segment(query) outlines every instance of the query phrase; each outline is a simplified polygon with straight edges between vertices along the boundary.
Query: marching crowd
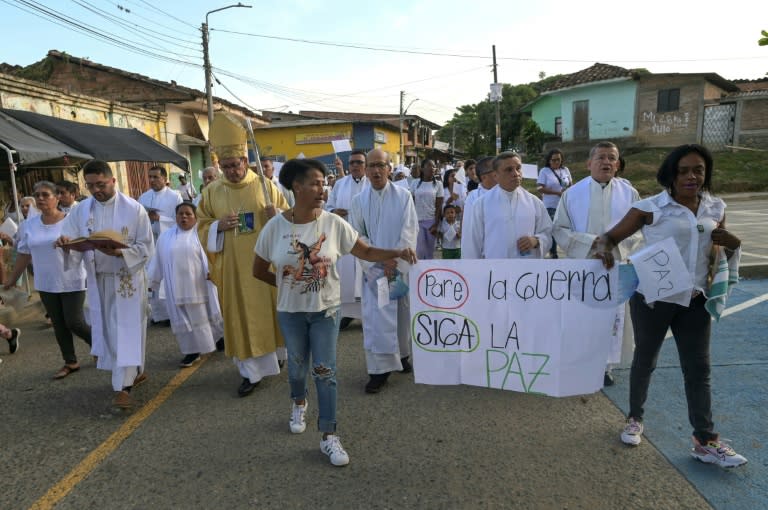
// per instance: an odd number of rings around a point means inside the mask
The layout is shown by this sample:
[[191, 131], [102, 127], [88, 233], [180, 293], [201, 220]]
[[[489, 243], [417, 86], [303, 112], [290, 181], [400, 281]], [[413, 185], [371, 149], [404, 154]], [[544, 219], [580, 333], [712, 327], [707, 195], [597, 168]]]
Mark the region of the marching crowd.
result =
[[[433, 258], [438, 251], [444, 259], [601, 258], [608, 269], [639, 248], [672, 237], [693, 279], [694, 289], [681, 305], [679, 296], [648, 305], [639, 291], [615, 312], [625, 325], [606, 362], [605, 385], [613, 384], [612, 366], [630, 361], [630, 411], [619, 437], [626, 445], [640, 445], [649, 383], [668, 327], [672, 329], [680, 358], [694, 446], [690, 453], [699, 460], [730, 468], [747, 462], [715, 433], [712, 419], [709, 346], [711, 317], [705, 308], [713, 249], [737, 264], [741, 241], [725, 228], [725, 203], [711, 194], [713, 159], [706, 147], [688, 144], [670, 151], [656, 175], [663, 192], [643, 200], [620, 172], [624, 164], [616, 144], [601, 141], [589, 152], [588, 176], [574, 183], [561, 150], [547, 152], [537, 178], [537, 196], [522, 187], [522, 158], [513, 151], [441, 168], [429, 159], [412, 168], [394, 167], [384, 150], [351, 151], [345, 176], [332, 180], [324, 164], [310, 158], [284, 162], [277, 173], [271, 160], [261, 159], [258, 171], [250, 170], [244, 144], [215, 143], [219, 166], [204, 169], [200, 194], [184, 180], [178, 190], [169, 189], [167, 171], [160, 165], [149, 170], [150, 189], [135, 200], [117, 190], [110, 165], [94, 159], [83, 166], [83, 177], [90, 196], [76, 205], [66, 195], [75, 191], [46, 181], [38, 182], [17, 233], [3, 238], [18, 253], [3, 285], [10, 290], [30, 264], [34, 269], [34, 282], [52, 325], [65, 364], [53, 377], [64, 378], [81, 368], [75, 353], [74, 335], [87, 343], [99, 369], [111, 371], [114, 407], [129, 409], [136, 404], [131, 392], [145, 380], [146, 322], [168, 322], [182, 352], [181, 367], [192, 366], [204, 354], [219, 350], [232, 359], [240, 377], [239, 396], [250, 395], [264, 377], [277, 375], [286, 365], [291, 399], [289, 426], [291, 433], [304, 433], [309, 409], [307, 379], [314, 379], [321, 451], [338, 467], [350, 462], [336, 432], [337, 387], [336, 346], [339, 330], [361, 319], [369, 394], [381, 392], [393, 372], [411, 372], [408, 270], [417, 260]], [[117, 233], [121, 242], [79, 252], [72, 241], [106, 231]], [[20, 331], [0, 325], [0, 336], [8, 340], [10, 354], [17, 351]]]

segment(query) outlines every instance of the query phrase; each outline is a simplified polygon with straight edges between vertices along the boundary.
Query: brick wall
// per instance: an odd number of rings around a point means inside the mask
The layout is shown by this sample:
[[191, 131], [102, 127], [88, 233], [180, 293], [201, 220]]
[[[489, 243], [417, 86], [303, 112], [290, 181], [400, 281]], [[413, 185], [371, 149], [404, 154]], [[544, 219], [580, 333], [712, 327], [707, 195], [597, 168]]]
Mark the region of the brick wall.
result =
[[[702, 104], [702, 97], [704, 93], [704, 80], [700, 78], [693, 80], [689, 77], [661, 77], [649, 76], [641, 78], [638, 90], [637, 115], [637, 137], [640, 142], [657, 147], [672, 147], [686, 143], [693, 143], [697, 141], [697, 132], [700, 122], [699, 111]], [[677, 111], [665, 112], [658, 112], [658, 90], [680, 88], [679, 108]]]

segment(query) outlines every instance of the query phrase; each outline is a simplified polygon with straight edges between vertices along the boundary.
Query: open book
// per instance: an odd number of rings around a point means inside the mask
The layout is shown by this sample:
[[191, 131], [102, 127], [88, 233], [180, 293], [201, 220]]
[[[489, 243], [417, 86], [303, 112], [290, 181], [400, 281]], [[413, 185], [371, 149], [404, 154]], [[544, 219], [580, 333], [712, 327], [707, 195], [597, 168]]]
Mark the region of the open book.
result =
[[102, 248], [127, 248], [128, 246], [122, 242], [122, 236], [117, 232], [110, 230], [105, 230], [92, 233], [90, 236], [72, 239], [62, 247], [78, 251], [87, 251]]

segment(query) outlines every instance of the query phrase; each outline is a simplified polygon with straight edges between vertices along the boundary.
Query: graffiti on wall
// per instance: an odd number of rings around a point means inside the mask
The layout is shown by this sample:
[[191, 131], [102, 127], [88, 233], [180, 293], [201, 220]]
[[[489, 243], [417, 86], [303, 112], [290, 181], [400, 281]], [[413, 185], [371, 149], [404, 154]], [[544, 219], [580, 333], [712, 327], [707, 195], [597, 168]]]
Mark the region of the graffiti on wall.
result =
[[642, 113], [642, 121], [643, 127], [647, 128], [655, 135], [663, 135], [671, 133], [674, 130], [684, 130], [688, 128], [690, 119], [690, 112], [676, 112], [660, 113], [647, 111]]

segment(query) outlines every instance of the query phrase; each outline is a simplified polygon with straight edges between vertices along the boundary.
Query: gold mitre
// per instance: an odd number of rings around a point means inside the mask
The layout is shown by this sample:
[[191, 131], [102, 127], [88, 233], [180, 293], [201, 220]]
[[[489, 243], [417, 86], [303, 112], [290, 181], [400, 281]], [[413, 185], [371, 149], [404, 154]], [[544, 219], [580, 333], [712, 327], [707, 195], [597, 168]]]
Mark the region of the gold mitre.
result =
[[235, 116], [227, 112], [217, 112], [214, 117], [209, 133], [209, 140], [219, 160], [236, 157], [236, 158], [247, 157], [247, 135], [241, 121]]

